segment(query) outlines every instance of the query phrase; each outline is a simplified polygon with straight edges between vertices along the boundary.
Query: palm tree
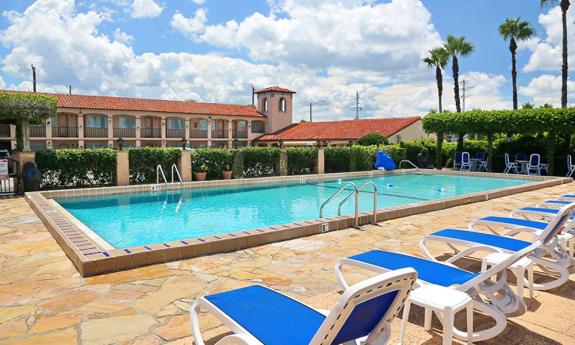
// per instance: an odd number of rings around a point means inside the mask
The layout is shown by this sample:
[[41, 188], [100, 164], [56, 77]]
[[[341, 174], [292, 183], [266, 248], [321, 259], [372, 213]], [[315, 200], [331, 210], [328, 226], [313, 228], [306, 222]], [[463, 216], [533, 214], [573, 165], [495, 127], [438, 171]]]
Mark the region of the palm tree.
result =
[[518, 109], [517, 87], [516, 53], [518, 46], [516, 41], [524, 41], [535, 35], [535, 31], [527, 21], [521, 21], [520, 17], [513, 19], [507, 19], [499, 28], [499, 32], [503, 39], [510, 41], [509, 48], [512, 59], [512, 73], [513, 95], [513, 108], [514, 110]]
[[558, 2], [560, 3], [560, 7], [562, 11], [562, 26], [563, 30], [562, 37], [563, 35], [562, 44], [562, 81], [561, 108], [567, 108], [567, 92], [568, 70], [568, 50], [567, 43], [568, 45], [567, 36], [567, 12], [570, 6], [570, 0], [541, 0], [541, 5], [542, 7], [554, 4]]
[[429, 51], [429, 56], [423, 59], [423, 62], [427, 64], [429, 68], [435, 67], [436, 80], [438, 92], [439, 112], [443, 112], [442, 104], [443, 82], [443, 77], [442, 72], [447, 63], [449, 59], [449, 54], [444, 48], [440, 47]]
[[447, 36], [447, 43], [444, 44], [444, 48], [449, 54], [452, 59], [452, 68], [454, 83], [454, 94], [457, 112], [461, 112], [461, 104], [459, 92], [459, 57], [463, 57], [473, 53], [474, 47], [471, 43], [467, 42], [464, 36], [458, 38], [451, 35]]

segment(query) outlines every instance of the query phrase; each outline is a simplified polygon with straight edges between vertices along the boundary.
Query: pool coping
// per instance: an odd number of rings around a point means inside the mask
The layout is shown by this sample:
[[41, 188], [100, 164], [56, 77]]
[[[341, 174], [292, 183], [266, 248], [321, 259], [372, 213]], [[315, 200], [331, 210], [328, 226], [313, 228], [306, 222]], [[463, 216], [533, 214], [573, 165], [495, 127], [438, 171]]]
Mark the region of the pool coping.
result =
[[[39, 217], [73, 263], [81, 275], [85, 277], [125, 270], [132, 268], [213, 254], [235, 251], [281, 241], [349, 228], [354, 226], [354, 215], [334, 216], [256, 229], [134, 247], [110, 249], [93, 231], [85, 231], [87, 227], [63, 208], [56, 207], [51, 199], [62, 198], [147, 192], [195, 188], [258, 185], [301, 182], [300, 183], [346, 178], [372, 177], [414, 173], [413, 169], [390, 171], [370, 171], [311, 175], [284, 176], [208, 181], [163, 185], [142, 185], [31, 192], [26, 193], [26, 200]], [[573, 182], [571, 178], [544, 176], [511, 175], [496, 173], [465, 172], [446, 170], [420, 169], [423, 174], [444, 175], [457, 175], [498, 178], [530, 180], [537, 182], [521, 185], [501, 188], [443, 199], [420, 202], [376, 210], [376, 221], [380, 222], [444, 209], [452, 207]], [[373, 222], [373, 211], [359, 213], [359, 225], [365, 225]]]

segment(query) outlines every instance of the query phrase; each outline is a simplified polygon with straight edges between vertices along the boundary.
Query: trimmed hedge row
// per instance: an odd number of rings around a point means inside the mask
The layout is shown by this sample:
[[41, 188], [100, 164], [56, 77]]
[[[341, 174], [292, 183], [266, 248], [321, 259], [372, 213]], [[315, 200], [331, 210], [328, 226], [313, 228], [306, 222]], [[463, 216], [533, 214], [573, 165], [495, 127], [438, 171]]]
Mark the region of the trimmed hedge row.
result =
[[88, 150], [80, 149], [61, 149], [57, 150], [40, 151], [36, 153], [36, 162], [42, 175], [42, 179], [40, 185], [40, 189], [48, 189], [80, 187], [89, 187], [113, 185], [115, 181], [116, 169], [116, 152], [111, 149], [92, 149]]
[[181, 155], [181, 150], [177, 148], [162, 148], [147, 147], [143, 148], [132, 148], [128, 150], [129, 156], [130, 184], [135, 184], [156, 183], [156, 170], [158, 165], [161, 165], [167, 179], [170, 179], [170, 173], [172, 165], [177, 163], [178, 160]]
[[291, 148], [286, 148], [286, 150], [288, 161], [288, 175], [296, 175], [309, 174], [314, 172], [316, 166], [317, 160], [317, 155], [318, 149], [314, 147], [289, 147]]
[[241, 149], [243, 156], [244, 167], [243, 174], [244, 177], [253, 177], [272, 176], [276, 175], [276, 166], [280, 156], [280, 149], [272, 147], [247, 147], [242, 149]]
[[207, 178], [215, 179], [222, 178], [222, 172], [231, 170], [235, 153], [236, 151], [225, 148], [201, 148], [192, 150], [192, 172], [200, 172], [200, 167], [204, 164], [208, 167]]
[[354, 171], [362, 171], [374, 169], [375, 158], [376, 152], [381, 149], [389, 154], [394, 160], [397, 163], [406, 158], [405, 154], [406, 150], [402, 147], [398, 145], [372, 146], [363, 146], [355, 145], [351, 147], [329, 147], [325, 148], [325, 169], [327, 173]]

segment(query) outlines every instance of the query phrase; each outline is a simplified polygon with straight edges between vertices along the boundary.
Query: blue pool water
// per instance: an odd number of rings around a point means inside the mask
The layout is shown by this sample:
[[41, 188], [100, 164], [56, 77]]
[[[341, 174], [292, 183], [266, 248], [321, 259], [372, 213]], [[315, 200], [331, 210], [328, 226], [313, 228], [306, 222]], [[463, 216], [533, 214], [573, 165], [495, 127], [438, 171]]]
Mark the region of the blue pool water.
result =
[[[116, 248], [158, 243], [252, 229], [319, 218], [319, 210], [322, 203], [347, 181], [351, 181], [359, 185], [366, 181], [373, 181], [378, 187], [378, 208], [382, 208], [450, 197], [482, 191], [525, 184], [530, 181], [514, 179], [502, 179], [445, 175], [395, 175], [380, 177], [290, 184], [199, 189], [189, 189], [167, 192], [130, 194], [90, 197], [57, 199], [58, 203], [96, 233]], [[359, 195], [359, 211], [370, 211], [373, 204], [373, 195], [368, 187]], [[336, 215], [339, 202], [347, 195], [344, 191], [326, 207], [324, 216]], [[342, 214], [354, 214], [353, 196], [344, 205]]]

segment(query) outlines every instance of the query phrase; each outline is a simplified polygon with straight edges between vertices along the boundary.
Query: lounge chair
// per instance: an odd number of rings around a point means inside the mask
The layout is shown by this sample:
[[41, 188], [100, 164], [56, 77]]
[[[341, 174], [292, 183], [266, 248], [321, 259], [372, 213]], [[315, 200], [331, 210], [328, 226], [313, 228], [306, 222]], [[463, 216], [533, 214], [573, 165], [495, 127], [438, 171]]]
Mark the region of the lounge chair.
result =
[[460, 169], [461, 168], [462, 158], [462, 153], [458, 151], [456, 151], [454, 155], [453, 165], [453, 169], [456, 170]]
[[[194, 302], [190, 311], [190, 319], [192, 334], [197, 345], [205, 345], [200, 331], [198, 315], [201, 309], [205, 309], [216, 317], [235, 334], [226, 336], [217, 342], [216, 345], [247, 344], [271, 345], [344, 344], [384, 344], [389, 340], [391, 323], [401, 308], [417, 278], [417, 274], [411, 267], [376, 276], [356, 284], [345, 291], [331, 311], [327, 313], [321, 312], [276, 291], [257, 285], [203, 297]], [[364, 342], [355, 342], [360, 338]]]
[[533, 170], [538, 176], [541, 175], [542, 166], [541, 161], [540, 155], [538, 154], [531, 154], [529, 158], [529, 161], [527, 165], [526, 170], [527, 175], [530, 175]]
[[574, 165], [572, 160], [572, 156], [570, 154], [568, 155], [567, 156], [567, 170], [566, 177], [572, 177], [573, 173], [575, 173], [575, 165]]
[[463, 171], [471, 171], [471, 166], [472, 168], [471, 161], [471, 160], [469, 152], [462, 152], [462, 157], [460, 170]]
[[[485, 251], [508, 253], [514, 253], [530, 246], [534, 243], [541, 243], [541, 246], [527, 257], [547, 273], [554, 277], [554, 279], [543, 283], [534, 283], [533, 288], [540, 290], [549, 290], [562, 285], [570, 278], [568, 269], [573, 263], [573, 259], [566, 249], [567, 243], [560, 243], [559, 235], [569, 221], [575, 209], [575, 203], [563, 207], [549, 222], [540, 222], [523, 219], [504, 217], [487, 217], [471, 223], [470, 230], [446, 229], [429, 234], [423, 237], [420, 242], [420, 247], [428, 258], [435, 259], [428, 247], [428, 243], [433, 242], [445, 243], [457, 253], [448, 260], [449, 264], [476, 252]], [[525, 241], [510, 237], [522, 232], [528, 232], [533, 235], [533, 243]], [[477, 225], [486, 225], [493, 234], [474, 231]], [[504, 236], [499, 234], [494, 230], [493, 226], [503, 227], [509, 230]], [[455, 246], [464, 246], [465, 250], [459, 251]], [[517, 277], [519, 281], [525, 282], [523, 277]]]
[[[506, 269], [541, 246], [541, 242], [535, 241], [524, 248], [507, 256], [505, 260], [479, 273], [475, 273], [461, 269], [448, 262], [440, 262], [403, 254], [377, 250], [371, 251], [339, 260], [336, 265], [336, 276], [339, 283], [343, 288], [349, 287], [343, 275], [343, 267], [350, 266], [378, 273], [409, 267], [414, 268], [418, 273], [417, 287], [432, 284], [467, 293], [474, 301], [474, 309], [492, 318], [496, 322], [492, 327], [478, 331], [474, 330], [471, 338], [472, 342], [487, 340], [500, 334], [506, 327], [506, 315], [519, 315], [525, 312], [526, 308], [522, 298], [515, 293], [508, 285], [506, 281]], [[462, 340], [468, 340], [468, 333], [454, 327], [453, 336]]]

